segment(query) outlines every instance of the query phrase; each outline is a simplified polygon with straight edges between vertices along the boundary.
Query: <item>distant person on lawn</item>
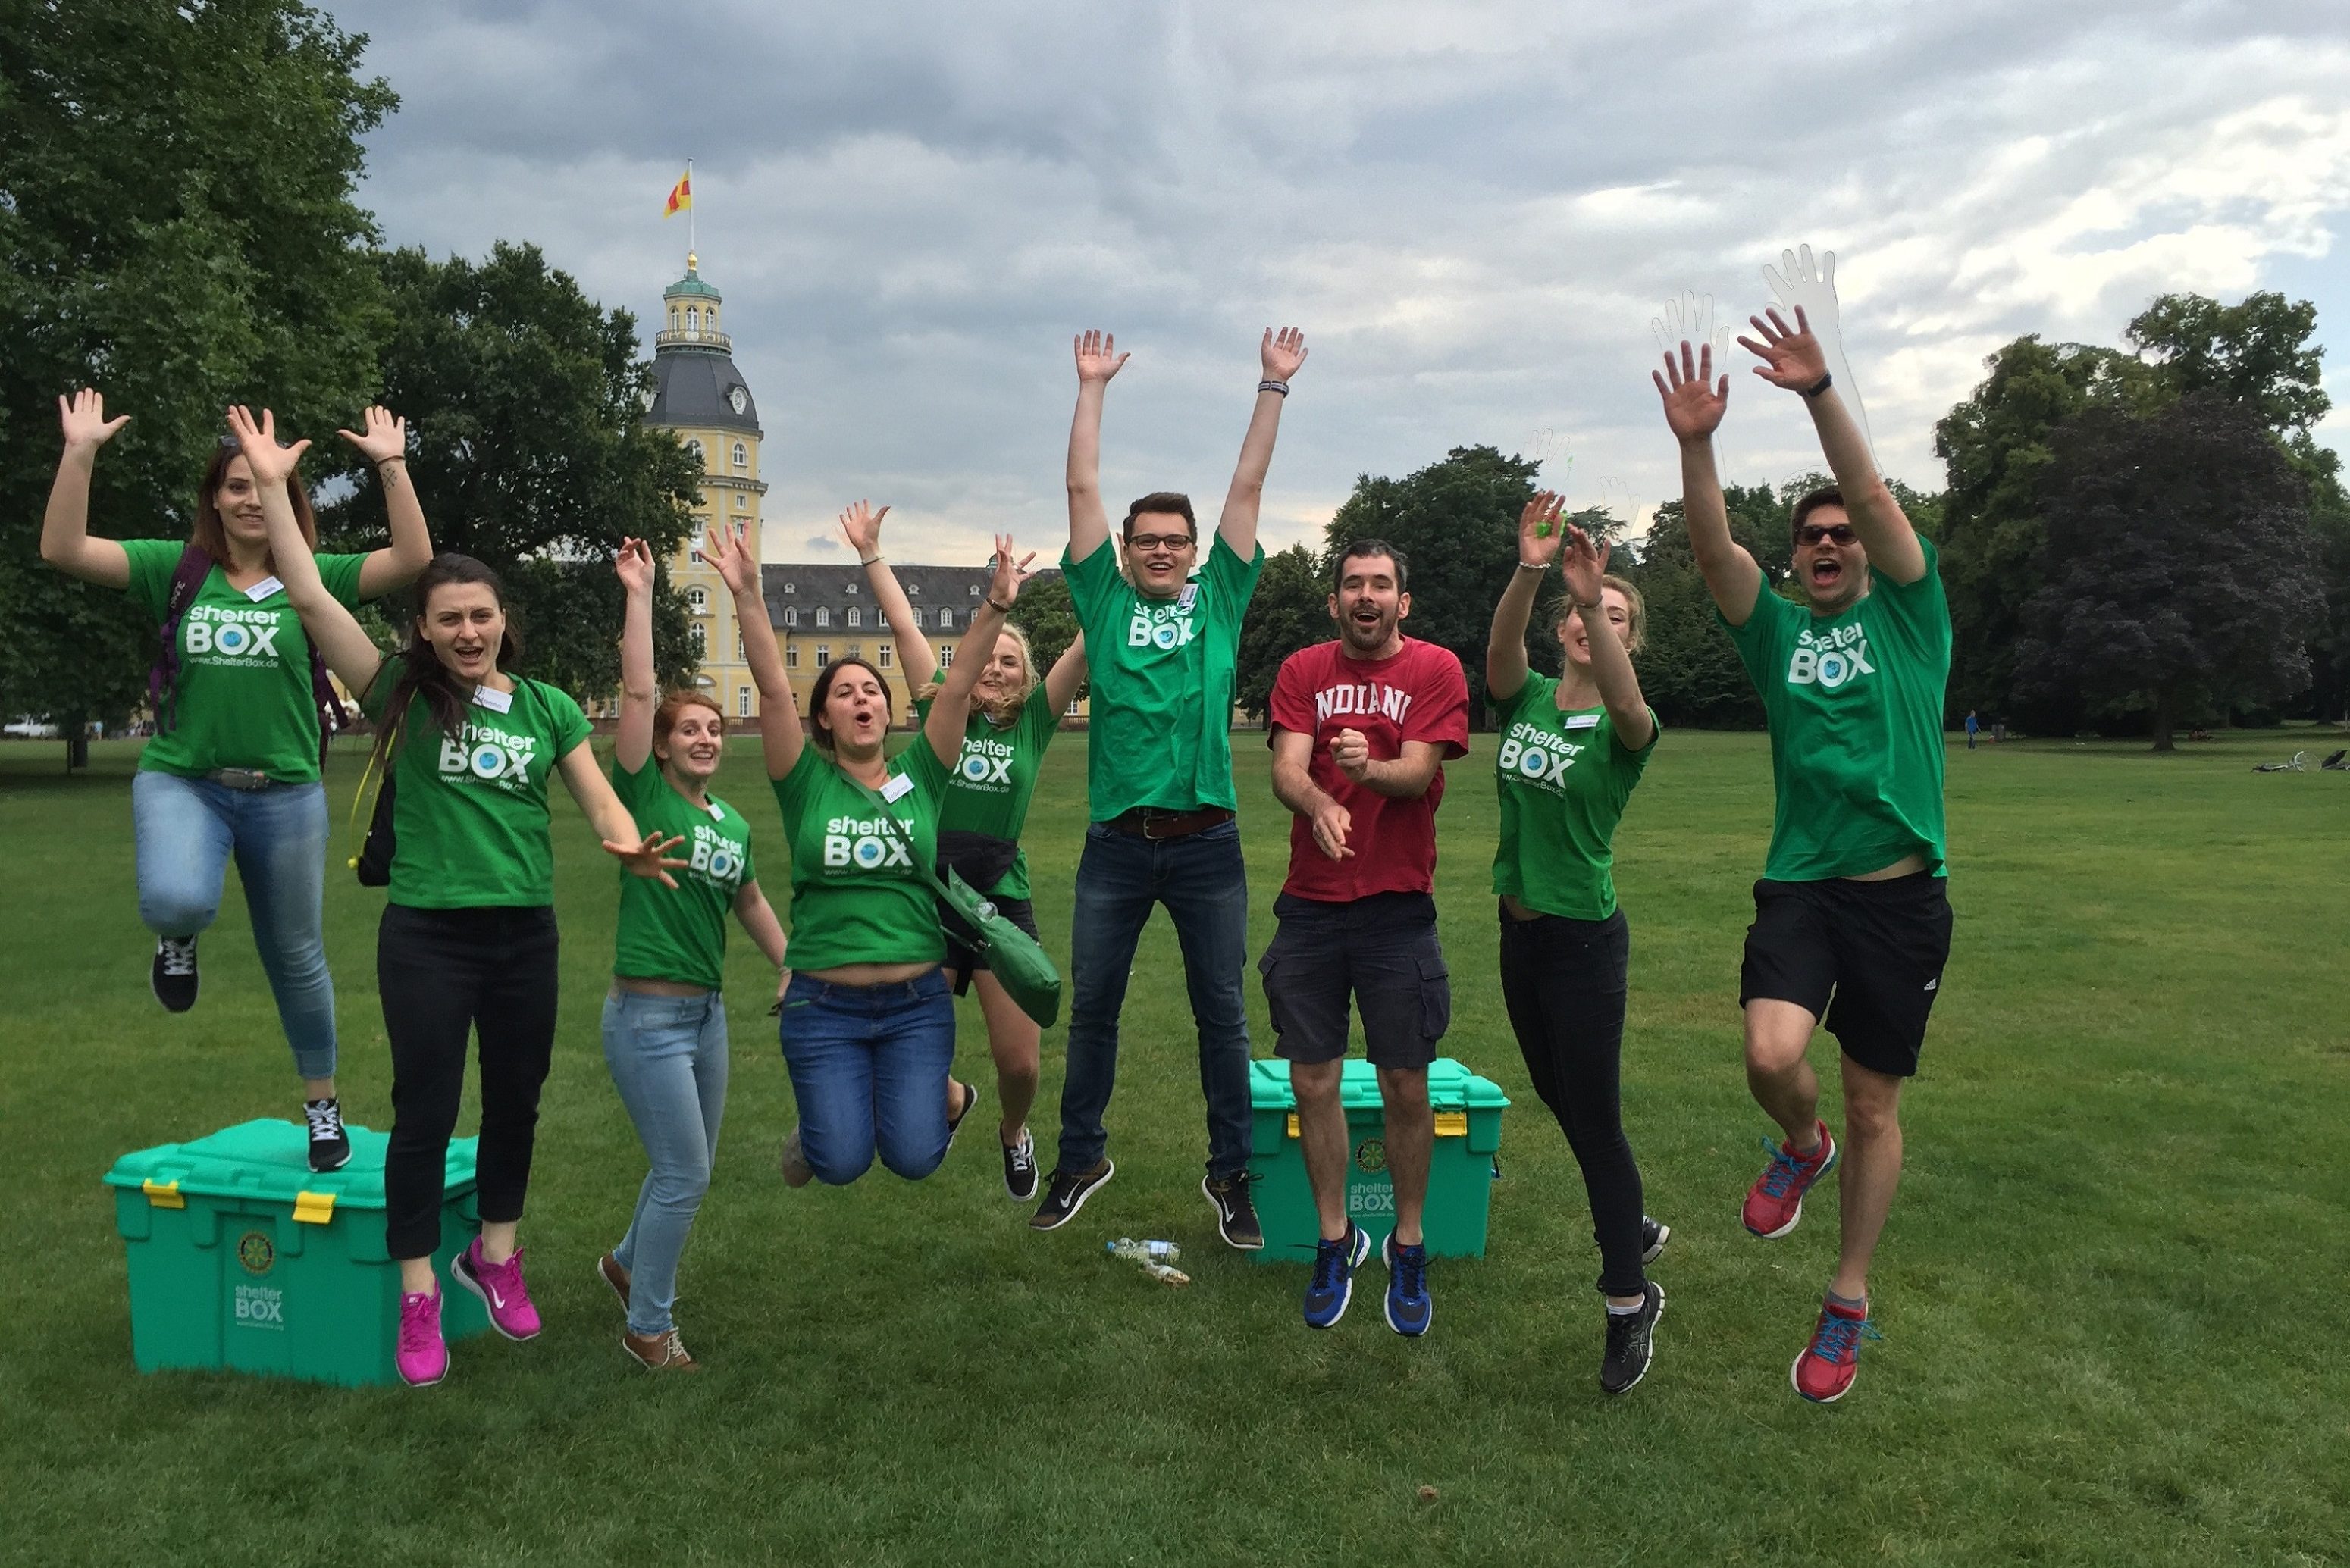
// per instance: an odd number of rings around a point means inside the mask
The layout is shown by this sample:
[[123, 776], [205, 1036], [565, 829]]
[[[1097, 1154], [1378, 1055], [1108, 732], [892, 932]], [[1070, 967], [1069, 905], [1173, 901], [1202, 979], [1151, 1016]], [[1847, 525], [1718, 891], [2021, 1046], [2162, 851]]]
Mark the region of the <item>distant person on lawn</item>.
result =
[[1388, 1278], [1384, 1314], [1393, 1331], [1411, 1337], [1426, 1333], [1432, 1318], [1422, 1222], [1433, 1132], [1427, 1071], [1451, 1020], [1451, 991], [1432, 901], [1436, 812], [1444, 795], [1443, 761], [1466, 754], [1468, 691], [1458, 656], [1400, 631], [1410, 608], [1406, 558], [1387, 541], [1362, 538], [1347, 545], [1336, 565], [1327, 608], [1340, 637], [1297, 651], [1281, 664], [1270, 700], [1273, 793], [1293, 812], [1288, 877], [1274, 905], [1278, 928], [1259, 965], [1279, 1054], [1290, 1062], [1304, 1155], [1320, 1224], [1316, 1255], [1302, 1306], [1307, 1327], [1331, 1328], [1342, 1318], [1370, 1242], [1346, 1209], [1350, 1134], [1340, 1092], [1352, 1002], [1359, 1012], [1384, 1110], [1384, 1141], [1395, 1199], [1395, 1223], [1381, 1250]]
[[[733, 805], [708, 794], [723, 757], [726, 719], [713, 696], [695, 689], [660, 692], [655, 671], [652, 629], [653, 557], [644, 540], [626, 539], [615, 565], [626, 596], [620, 671], [622, 693], [610, 774], [614, 792], [645, 831], [680, 841], [675, 887], [622, 874], [612, 984], [604, 1007], [601, 1035], [608, 1066], [651, 1162], [623, 1240], [598, 1261], [598, 1273], [628, 1311], [622, 1348], [649, 1370], [697, 1371], [671, 1316], [681, 1256], [711, 1179], [728, 1083], [728, 1028], [722, 983], [730, 910], [778, 971], [785, 964], [785, 936], [755, 877], [747, 821]], [[712, 530], [705, 555], [730, 583], [759, 570], [724, 527]]]
[[1976, 749], [1979, 731], [1979, 722], [1976, 711], [1970, 709], [1965, 717], [1964, 727], [1967, 737], [1967, 749], [1971, 750]]
[[[1801, 599], [1783, 598], [1730, 531], [1711, 442], [1725, 409], [1728, 380], [1685, 341], [1655, 379], [1681, 455], [1686, 517], [1696, 561], [1767, 711], [1777, 807], [1764, 877], [1757, 882], [1741, 980], [1747, 1076], [1754, 1098], [1786, 1134], [1745, 1199], [1742, 1221], [1755, 1236], [1778, 1239], [1796, 1228], [1806, 1192], [1844, 1155], [1838, 1262], [1811, 1340], [1790, 1367], [1794, 1388], [1808, 1400], [1835, 1401], [1852, 1386], [1861, 1338], [1872, 1335], [1866, 1272], [1899, 1180], [1903, 1145], [1898, 1113], [1903, 1082], [1915, 1074], [1952, 935], [1944, 861], [1943, 701], [1951, 658], [1951, 624], [1933, 545], [1918, 536], [1877, 472], [1865, 437], [1835, 390], [1820, 345], [1801, 308], [1792, 327], [1774, 309], [1741, 342], [1765, 360], [1757, 374], [1803, 399], [1837, 485], [1804, 495], [1793, 508], [1794, 576]], [[1846, 1149], [1817, 1116], [1819, 1086], [1805, 1053], [1823, 1020], [1841, 1045]]]
[[[58, 403], [65, 446], [43, 522], [42, 557], [73, 577], [131, 593], [161, 625], [167, 642], [150, 682], [157, 704], [155, 737], [142, 749], [131, 793], [140, 919], [158, 937], [150, 985], [167, 1011], [186, 1012], [198, 998], [197, 936], [217, 917], [228, 861], [235, 857], [260, 958], [304, 1088], [311, 1168], [332, 1171], [351, 1157], [336, 1088], [337, 1035], [333, 989], [323, 945], [323, 890], [329, 816], [322, 780], [322, 696], [339, 722], [340, 706], [317, 676], [312, 647], [282, 585], [251, 466], [234, 439], [217, 447], [197, 491], [192, 539], [96, 539], [88, 535], [89, 492], [96, 453], [130, 419], [106, 417], [101, 395], [87, 388]], [[392, 545], [369, 553], [317, 555], [317, 574], [347, 607], [411, 584], [432, 558], [426, 522], [406, 472], [404, 421], [369, 407], [362, 432], [339, 431], [373, 466], [387, 504]], [[315, 551], [317, 535], [308, 497], [289, 474], [286, 491], [306, 559]]]
[[1154, 905], [1165, 905], [1177, 932], [1197, 1032], [1210, 1145], [1202, 1186], [1228, 1245], [1259, 1250], [1263, 1241], [1247, 1186], [1252, 1125], [1243, 983], [1247, 942], [1246, 875], [1235, 815], [1229, 734], [1237, 650], [1243, 620], [1264, 558], [1257, 541], [1259, 509], [1290, 379], [1306, 358], [1302, 333], [1266, 330], [1261, 344], [1262, 379], [1213, 542], [1201, 564], [1194, 512], [1187, 495], [1159, 491], [1133, 501], [1123, 523], [1123, 557], [1112, 547], [1099, 486], [1100, 429], [1107, 385], [1126, 361], [1108, 336], [1089, 330], [1074, 343], [1079, 386], [1066, 462], [1070, 544], [1062, 560], [1092, 671], [1088, 757], [1089, 824], [1076, 880], [1070, 1012], [1057, 1165], [1030, 1224], [1040, 1231], [1061, 1227], [1113, 1173], [1104, 1120], [1114, 1086], [1121, 1010], [1139, 940]]
[[[1007, 620], [990, 649], [966, 634], [961, 644], [962, 659], [981, 661], [959, 762], [951, 768], [939, 825], [939, 868], [942, 880], [950, 866], [1019, 929], [1037, 938], [1026, 857], [1019, 843], [1044, 756], [1086, 672], [1082, 633], [1040, 680], [1025, 630]], [[1038, 1166], [1028, 1118], [1038, 1088], [1042, 1031], [994, 978], [960, 916], [941, 902], [940, 915], [947, 935], [947, 968], [958, 996], [975, 981], [987, 1026], [999, 1103], [999, 1142], [1006, 1195], [1018, 1203], [1035, 1199]], [[880, 551], [879, 527], [889, 507], [873, 513], [861, 503], [844, 514], [842, 525], [893, 634], [899, 665], [914, 693], [916, 711], [925, 722], [940, 690], [938, 659], [906, 593]]]

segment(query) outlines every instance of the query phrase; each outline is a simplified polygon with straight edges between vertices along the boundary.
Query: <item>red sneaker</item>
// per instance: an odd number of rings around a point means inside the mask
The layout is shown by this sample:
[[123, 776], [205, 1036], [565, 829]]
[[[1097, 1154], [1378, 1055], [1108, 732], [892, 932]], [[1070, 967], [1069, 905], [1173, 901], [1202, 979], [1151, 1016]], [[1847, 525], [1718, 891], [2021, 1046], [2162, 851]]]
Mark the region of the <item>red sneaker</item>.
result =
[[1882, 1337], [1863, 1308], [1853, 1309], [1827, 1300], [1824, 1304], [1811, 1341], [1791, 1366], [1791, 1380], [1796, 1391], [1811, 1402], [1832, 1403], [1847, 1392], [1856, 1377], [1859, 1341]]
[[1762, 1239], [1777, 1239], [1792, 1231], [1800, 1220], [1804, 1198], [1814, 1183], [1835, 1165], [1840, 1151], [1824, 1121], [1818, 1123], [1819, 1145], [1808, 1155], [1800, 1155], [1785, 1145], [1773, 1145], [1766, 1138], [1763, 1142], [1773, 1160], [1751, 1186], [1743, 1203], [1742, 1220], [1747, 1231]]

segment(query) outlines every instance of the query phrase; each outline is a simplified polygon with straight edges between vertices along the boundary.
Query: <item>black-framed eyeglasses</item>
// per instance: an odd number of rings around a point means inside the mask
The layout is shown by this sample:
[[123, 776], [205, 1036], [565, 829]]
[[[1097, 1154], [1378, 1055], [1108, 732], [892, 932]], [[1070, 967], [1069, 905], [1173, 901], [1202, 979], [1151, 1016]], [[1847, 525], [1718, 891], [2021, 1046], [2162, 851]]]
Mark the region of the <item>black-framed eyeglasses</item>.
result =
[[1797, 530], [1797, 541], [1802, 545], [1815, 546], [1825, 542], [1832, 542], [1840, 546], [1849, 545], [1857, 542], [1858, 535], [1849, 524], [1827, 525], [1807, 524]]
[[1192, 536], [1187, 534], [1182, 535], [1138, 535], [1130, 536], [1127, 542], [1129, 549], [1147, 552], [1162, 548], [1171, 551], [1191, 548], [1194, 543]]

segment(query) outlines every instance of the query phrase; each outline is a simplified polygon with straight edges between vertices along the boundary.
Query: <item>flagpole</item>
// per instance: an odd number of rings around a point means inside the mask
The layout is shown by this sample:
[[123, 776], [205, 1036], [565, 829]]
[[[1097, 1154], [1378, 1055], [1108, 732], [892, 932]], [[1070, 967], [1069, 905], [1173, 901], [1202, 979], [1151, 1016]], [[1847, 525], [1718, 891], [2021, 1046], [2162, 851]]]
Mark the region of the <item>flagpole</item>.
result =
[[698, 248], [695, 242], [695, 213], [691, 201], [692, 192], [691, 172], [693, 160], [690, 157], [688, 162], [687, 177], [689, 225], [689, 254], [694, 254]]

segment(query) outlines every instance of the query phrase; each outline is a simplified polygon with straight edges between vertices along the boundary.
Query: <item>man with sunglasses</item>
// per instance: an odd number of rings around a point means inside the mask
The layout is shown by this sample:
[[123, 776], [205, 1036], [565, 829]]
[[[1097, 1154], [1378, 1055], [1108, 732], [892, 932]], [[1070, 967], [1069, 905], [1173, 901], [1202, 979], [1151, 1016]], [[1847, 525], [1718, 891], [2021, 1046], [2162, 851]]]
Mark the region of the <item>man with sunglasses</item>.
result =
[[1139, 936], [1154, 905], [1165, 905], [1177, 932], [1198, 1039], [1210, 1144], [1203, 1187], [1228, 1244], [1251, 1251], [1264, 1244], [1247, 1187], [1252, 1124], [1243, 982], [1248, 893], [1235, 815], [1229, 731], [1241, 623], [1265, 557], [1257, 542], [1258, 512], [1290, 379], [1306, 357], [1300, 331], [1265, 331], [1253, 410], [1212, 543], [1201, 563], [1191, 502], [1180, 493], [1158, 492], [1133, 502], [1122, 524], [1124, 569], [1112, 548], [1098, 482], [1100, 427], [1107, 384], [1126, 361], [1109, 335], [1088, 331], [1075, 341], [1079, 389], [1066, 464], [1070, 542], [1062, 562], [1090, 660], [1089, 825], [1077, 874], [1073, 920], [1071, 1000], [1057, 1166], [1031, 1226], [1041, 1231], [1061, 1227], [1113, 1173], [1103, 1120], [1114, 1085], [1120, 1012]]
[[[1810, 1187], [1841, 1159], [1841, 1242], [1836, 1270], [1810, 1341], [1790, 1368], [1795, 1390], [1818, 1403], [1836, 1400], [1853, 1383], [1860, 1339], [1876, 1335], [1867, 1311], [1866, 1272], [1898, 1182], [1903, 1148], [1897, 1112], [1903, 1082], [1914, 1075], [1950, 941], [1951, 916], [1944, 888], [1943, 721], [1952, 630], [1933, 545], [1919, 538], [1877, 472], [1864, 434], [1835, 389], [1821, 347], [1800, 307], [1791, 328], [1774, 309], [1741, 342], [1764, 360], [1756, 374], [1803, 397], [1837, 485], [1805, 495], [1794, 507], [1794, 582], [1800, 598], [1782, 597], [1731, 533], [1711, 443], [1726, 406], [1728, 380], [1685, 341], [1655, 379], [1680, 452], [1687, 522], [1696, 560], [1767, 712], [1777, 805], [1769, 855], [1746, 941], [1741, 983], [1746, 1071], [1752, 1096], [1786, 1134], [1744, 1199], [1743, 1224], [1759, 1238], [1777, 1239], [1794, 1230]], [[1819, 1085], [1805, 1054], [1820, 1022], [1839, 1040], [1846, 1127], [1842, 1147], [1818, 1115]]]

